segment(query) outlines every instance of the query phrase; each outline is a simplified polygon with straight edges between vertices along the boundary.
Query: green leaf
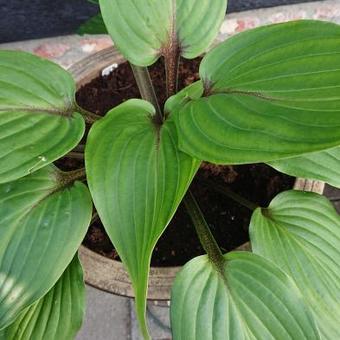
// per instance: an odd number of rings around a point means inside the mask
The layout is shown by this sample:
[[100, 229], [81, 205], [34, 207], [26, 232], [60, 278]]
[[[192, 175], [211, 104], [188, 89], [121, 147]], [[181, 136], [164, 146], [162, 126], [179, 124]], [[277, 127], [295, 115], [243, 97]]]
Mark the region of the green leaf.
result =
[[98, 14], [87, 21], [78, 28], [77, 33], [81, 35], [88, 34], [107, 34], [107, 30], [105, 25], [101, 14]]
[[280, 160], [269, 163], [269, 165], [282, 172], [292, 176], [320, 180], [324, 181], [336, 187], [340, 188], [340, 146], [329, 150], [308, 154], [298, 157]]
[[76, 182], [72, 185], [67, 177], [53, 166], [48, 166], [28, 176], [13, 182], [0, 185], [0, 281], [0, 329], [4, 328], [14, 321], [22, 311], [45, 295], [57, 281], [73, 258], [85, 235], [91, 219], [92, 209], [91, 197], [85, 185], [80, 182]]
[[55, 340], [61, 339], [66, 340], [73, 340], [81, 326], [84, 314], [85, 298], [85, 288], [82, 269], [77, 255], [73, 260], [53, 288], [43, 297], [40, 300], [29, 307], [18, 317], [14, 323], [0, 333], [0, 340], [44, 340], [48, 339]]
[[312, 193], [293, 191], [289, 191], [280, 194], [272, 201], [268, 209], [257, 209], [252, 217], [250, 229], [252, 248], [254, 252], [271, 260], [292, 276], [302, 293], [306, 302], [310, 305], [322, 335], [324, 339], [337, 339], [339, 335], [340, 310], [339, 306], [340, 296], [340, 218], [332, 205], [325, 197]]
[[198, 339], [211, 340], [261, 340], [265, 339], [280, 340], [304, 340], [319, 339], [318, 331], [310, 312], [306, 307], [298, 290], [292, 279], [271, 262], [255, 254], [244, 252], [231, 252], [225, 256], [225, 263], [223, 272], [218, 272], [207, 256], [198, 257], [187, 263], [176, 278], [172, 291], [171, 304], [171, 323], [174, 340], [194, 340]]
[[80, 114], [76, 112], [74, 100], [75, 86], [73, 79], [65, 70], [53, 63], [24, 52], [10, 51], [0, 51], [0, 179], [0, 183], [8, 182], [24, 176], [43, 167], [64, 155], [76, 146], [84, 134], [85, 124]]
[[225, 15], [227, 0], [164, 0], [160, 1], [150, 0], [100, 0], [101, 11], [107, 28], [114, 42], [123, 55], [132, 63], [139, 66], [148, 66], [154, 63], [161, 55], [168, 54], [170, 50], [180, 50], [181, 55], [186, 58], [193, 58], [203, 53], [215, 38]]
[[216, 163], [237, 164], [269, 161], [297, 156], [306, 153], [332, 148], [340, 144], [340, 26], [330, 23], [315, 21], [298, 21], [258, 28], [238, 35], [229, 39], [207, 54], [203, 60], [200, 69], [200, 75], [205, 87], [205, 97], [187, 103], [180, 113], [178, 123], [180, 148], [194, 157]]
[[153, 121], [155, 113], [153, 106], [145, 101], [136, 99], [128, 101], [113, 109], [102, 119], [94, 124], [89, 134], [85, 157], [89, 186], [96, 208], [108, 234], [118, 252], [130, 275], [135, 291], [138, 317], [145, 337], [147, 333], [145, 324], [145, 303], [151, 254], [154, 247], [176, 210], [201, 162], [193, 159], [178, 150], [177, 145], [177, 135], [174, 123], [170, 118], [161, 126], [157, 126]]
[[196, 82], [181, 90], [181, 91], [174, 95], [168, 98], [164, 106], [164, 111], [168, 114], [173, 113], [171, 114], [176, 114], [185, 104], [191, 100], [195, 99], [199, 99], [202, 95], [204, 91], [202, 81], [198, 81]]

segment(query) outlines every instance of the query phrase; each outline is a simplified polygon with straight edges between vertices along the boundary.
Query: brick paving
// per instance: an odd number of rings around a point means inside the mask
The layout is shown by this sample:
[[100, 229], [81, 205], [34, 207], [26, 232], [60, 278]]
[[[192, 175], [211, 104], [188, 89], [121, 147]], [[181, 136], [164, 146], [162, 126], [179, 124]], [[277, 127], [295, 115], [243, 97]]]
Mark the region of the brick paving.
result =
[[[133, 301], [127, 298], [116, 296], [103, 292], [91, 287], [87, 287], [88, 296], [86, 318], [82, 329], [76, 340], [141, 340], [133, 308]], [[226, 19], [222, 26], [219, 39], [223, 40], [236, 33], [262, 25], [299, 19], [314, 19], [325, 20], [340, 23], [340, 0], [328, 0], [312, 3], [278, 7], [267, 9], [249, 11], [227, 15]], [[77, 61], [93, 53], [113, 45], [110, 38], [104, 35], [80, 37], [72, 35], [61, 37], [4, 44], [0, 45], [0, 49], [12, 49], [28, 51], [45, 58], [53, 60], [66, 68]], [[169, 311], [167, 306], [156, 306], [150, 303], [148, 313], [152, 336], [156, 340], [167, 340], [172, 338], [169, 329]], [[334, 203], [340, 213], [340, 190], [327, 186], [325, 193]]]

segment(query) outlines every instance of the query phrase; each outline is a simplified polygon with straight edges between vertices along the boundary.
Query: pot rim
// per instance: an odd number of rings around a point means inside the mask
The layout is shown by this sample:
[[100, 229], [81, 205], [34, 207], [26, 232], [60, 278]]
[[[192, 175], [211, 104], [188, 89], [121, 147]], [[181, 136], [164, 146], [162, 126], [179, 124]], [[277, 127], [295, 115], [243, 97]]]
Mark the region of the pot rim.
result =
[[[116, 260], [110, 259], [91, 250], [81, 244], [79, 251], [79, 255], [84, 271], [85, 282], [94, 287], [106, 292], [128, 297], [134, 297], [134, 294], [131, 281], [121, 262]], [[99, 75], [105, 69], [111, 66], [113, 67], [125, 61], [124, 57], [113, 47], [109, 47], [82, 59], [71, 66], [68, 70], [73, 76], [76, 82], [77, 89], [86, 84]], [[148, 300], [165, 301], [169, 301], [173, 281], [176, 275], [183, 266], [177, 266], [175, 267], [151, 267], [150, 270], [148, 296]], [[325, 183], [320, 181], [297, 178], [294, 185], [293, 189], [298, 190], [315, 192], [321, 194], [324, 192]], [[236, 249], [243, 250], [250, 248], [249, 242]]]

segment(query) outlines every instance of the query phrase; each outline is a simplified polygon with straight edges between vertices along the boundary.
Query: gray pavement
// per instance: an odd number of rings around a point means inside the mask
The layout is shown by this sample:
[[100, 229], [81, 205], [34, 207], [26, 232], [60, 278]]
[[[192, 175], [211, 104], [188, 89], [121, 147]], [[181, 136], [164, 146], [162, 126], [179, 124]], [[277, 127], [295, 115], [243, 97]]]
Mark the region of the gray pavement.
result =
[[[140, 335], [136, 318], [133, 299], [118, 296], [104, 292], [92, 287], [86, 286], [87, 300], [87, 305], [85, 318], [83, 326], [81, 330], [77, 335], [76, 340], [143, 340]], [[148, 310], [147, 314], [152, 338], [159, 340], [171, 340], [169, 313], [169, 307], [163, 303], [159, 307], [151, 302], [148, 306]]]
[[87, 296], [86, 301], [86, 305], [87, 305], [85, 318], [83, 326], [76, 338], [78, 340], [130, 340], [131, 339], [131, 317], [130, 319], [131, 307], [130, 300], [127, 298], [121, 297], [106, 293], [89, 286], [87, 286], [86, 289]]

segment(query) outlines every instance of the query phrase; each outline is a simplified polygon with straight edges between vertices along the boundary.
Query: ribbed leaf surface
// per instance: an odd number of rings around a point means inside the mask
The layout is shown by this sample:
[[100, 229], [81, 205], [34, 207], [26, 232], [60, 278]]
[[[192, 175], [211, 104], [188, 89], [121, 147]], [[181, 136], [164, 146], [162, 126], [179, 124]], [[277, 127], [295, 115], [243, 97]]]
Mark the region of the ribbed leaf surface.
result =
[[85, 185], [79, 182], [64, 188], [60, 174], [54, 167], [48, 166], [30, 175], [16, 181], [0, 185], [0, 291], [0, 329], [7, 326], [26, 308], [46, 294], [57, 281], [73, 258], [84, 237], [91, 218], [92, 210], [90, 195]]
[[289, 191], [278, 195], [271, 203], [268, 209], [257, 209], [253, 214], [250, 227], [252, 247], [254, 252], [271, 260], [292, 276], [300, 289], [307, 303], [311, 306], [322, 335], [322, 339], [337, 339], [339, 335], [340, 305], [340, 218], [332, 205], [325, 197], [312, 193], [307, 193], [296, 191]]
[[16, 320], [13, 324], [0, 333], [0, 339], [5, 340], [73, 340], [81, 326], [83, 320], [85, 301], [85, 288], [81, 266], [77, 255], [73, 260], [51, 290], [37, 302], [26, 309]]
[[225, 255], [224, 273], [219, 273], [206, 256], [195, 258], [185, 265], [183, 269], [176, 278], [172, 291], [171, 310], [171, 322], [174, 340], [261, 340], [265, 339], [280, 340], [304, 340], [319, 339], [319, 335], [313, 319], [292, 279], [269, 261], [259, 256], [244, 252], [233, 252]]
[[[101, 120], [94, 125], [90, 132], [86, 149], [86, 165], [89, 185], [95, 205], [107, 232], [111, 239], [130, 275], [135, 289], [138, 315], [142, 323], [144, 322], [145, 302], [150, 261], [152, 251], [157, 241], [172, 217], [198, 168], [199, 163], [177, 149], [177, 134], [173, 121], [167, 120], [160, 129], [151, 121], [155, 110], [148, 102], [140, 100], [130, 100], [112, 110]], [[144, 336], [147, 330], [143, 328]]]
[[75, 85], [71, 76], [64, 70], [51, 62], [23, 52], [9, 51], [0, 51], [0, 183], [11, 181], [24, 176], [43, 167], [62, 156], [75, 147], [83, 136], [85, 123], [80, 114], [74, 112], [74, 103]]
[[148, 0], [100, 0], [100, 6], [104, 21], [111, 37], [124, 56], [135, 65], [148, 66], [152, 64], [167, 51], [180, 48], [181, 54], [187, 58], [194, 58], [206, 50], [217, 34], [225, 14], [227, 0], [164, 0], [160, 1]]
[[293, 176], [321, 180], [326, 182], [336, 187], [340, 188], [340, 146], [329, 150], [304, 155], [298, 157], [280, 160], [268, 164], [282, 172]]
[[201, 63], [200, 74], [206, 89], [204, 98], [192, 101], [183, 108], [179, 117], [179, 140], [181, 149], [197, 158], [218, 163], [244, 163], [268, 161], [292, 157], [306, 153], [331, 148], [340, 144], [340, 26], [330, 23], [314, 21], [298, 21], [258, 28], [238, 35], [228, 40], [207, 54]]

